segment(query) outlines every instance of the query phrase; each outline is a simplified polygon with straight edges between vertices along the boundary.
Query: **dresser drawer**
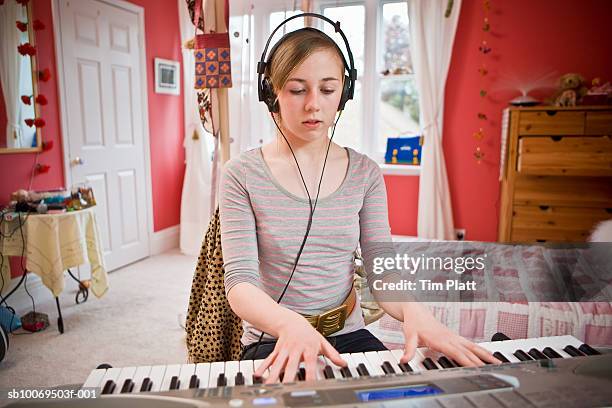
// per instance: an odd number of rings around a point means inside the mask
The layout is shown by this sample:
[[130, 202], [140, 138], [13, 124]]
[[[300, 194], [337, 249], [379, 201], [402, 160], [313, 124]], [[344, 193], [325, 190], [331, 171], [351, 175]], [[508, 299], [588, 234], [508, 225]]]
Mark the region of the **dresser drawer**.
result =
[[585, 241], [596, 223], [612, 218], [612, 212], [604, 208], [597, 209], [593, 208], [542, 206], [517, 206], [513, 207], [511, 241], [518, 241]]
[[612, 111], [595, 111], [593, 112], [586, 112], [586, 119], [585, 134], [592, 135], [612, 135]]
[[559, 136], [545, 137], [520, 137], [519, 141], [517, 171], [524, 174], [543, 175], [607, 176], [612, 176], [612, 138], [605, 136]]
[[600, 177], [556, 176], [534, 176], [524, 175], [516, 177], [514, 187], [514, 204], [525, 206], [541, 206], [539, 205], [574, 207], [607, 208], [612, 209], [612, 178]]
[[584, 134], [585, 122], [585, 111], [537, 111], [535, 112], [521, 112], [519, 120], [519, 135], [580, 135]]

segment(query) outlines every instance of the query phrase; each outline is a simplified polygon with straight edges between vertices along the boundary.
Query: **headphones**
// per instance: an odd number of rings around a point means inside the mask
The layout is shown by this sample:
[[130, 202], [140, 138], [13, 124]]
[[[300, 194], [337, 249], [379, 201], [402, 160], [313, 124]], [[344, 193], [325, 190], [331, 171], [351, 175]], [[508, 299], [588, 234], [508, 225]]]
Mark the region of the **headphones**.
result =
[[[271, 62], [273, 56], [278, 47], [287, 39], [302, 32], [309, 31], [319, 33], [332, 42], [342, 59], [344, 67], [348, 74], [344, 76], [343, 87], [341, 97], [337, 111], [342, 111], [347, 101], [353, 99], [357, 74], [352, 53], [347, 39], [340, 27], [340, 22], [334, 22], [325, 16], [315, 13], [303, 13], [291, 17], [280, 23], [274, 30], [269, 37], [265, 46], [260, 60], [257, 65], [258, 79], [258, 99], [267, 105], [268, 109], [271, 113], [279, 113], [279, 106], [277, 100], [277, 96], [274, 92], [272, 84], [268, 77], [264, 77], [266, 68]], [[347, 62], [342, 52], [334, 40], [320, 30], [311, 27], [307, 27], [285, 34], [274, 46], [270, 51], [270, 54], [266, 60], [267, 51], [271, 40], [276, 32], [284, 25], [291, 20], [296, 18], [309, 16], [315, 17], [327, 22], [334, 26], [335, 31], [341, 35], [348, 53], [350, 65]]]

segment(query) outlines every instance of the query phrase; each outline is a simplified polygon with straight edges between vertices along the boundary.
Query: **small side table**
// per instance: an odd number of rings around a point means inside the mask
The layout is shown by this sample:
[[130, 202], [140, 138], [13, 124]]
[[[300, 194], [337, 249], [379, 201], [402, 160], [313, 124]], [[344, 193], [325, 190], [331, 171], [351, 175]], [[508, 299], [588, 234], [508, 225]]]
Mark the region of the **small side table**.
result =
[[[55, 298], [58, 311], [58, 329], [63, 333], [63, 321], [58, 297], [64, 288], [64, 270], [68, 271], [72, 278], [79, 281], [79, 292], [85, 301], [87, 297], [86, 286], [74, 276], [69, 269], [87, 263], [91, 265], [91, 290], [98, 298], [104, 295], [108, 289], [108, 279], [101, 249], [101, 240], [93, 207], [82, 210], [57, 214], [17, 214], [9, 221], [5, 218], [1, 224], [2, 232], [0, 239], [0, 254], [3, 258], [4, 265], [9, 265], [8, 256], [21, 256], [25, 245], [26, 267], [27, 272], [33, 272], [41, 278], [44, 285], [49, 288]], [[8, 266], [1, 271], [6, 282], [10, 282], [10, 272]], [[7, 298], [15, 291], [16, 287], [8, 293]], [[79, 294], [77, 294], [77, 303], [79, 303]]]

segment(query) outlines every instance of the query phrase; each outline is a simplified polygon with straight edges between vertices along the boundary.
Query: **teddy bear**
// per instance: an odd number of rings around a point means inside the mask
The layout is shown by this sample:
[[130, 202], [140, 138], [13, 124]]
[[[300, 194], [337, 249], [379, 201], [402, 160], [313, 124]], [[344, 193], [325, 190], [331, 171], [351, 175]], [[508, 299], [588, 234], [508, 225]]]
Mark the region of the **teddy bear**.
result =
[[574, 73], [569, 73], [562, 76], [559, 81], [559, 89], [554, 100], [554, 106], [575, 106], [577, 101], [578, 101], [587, 93], [587, 89], [584, 85], [584, 79], [581, 75]]

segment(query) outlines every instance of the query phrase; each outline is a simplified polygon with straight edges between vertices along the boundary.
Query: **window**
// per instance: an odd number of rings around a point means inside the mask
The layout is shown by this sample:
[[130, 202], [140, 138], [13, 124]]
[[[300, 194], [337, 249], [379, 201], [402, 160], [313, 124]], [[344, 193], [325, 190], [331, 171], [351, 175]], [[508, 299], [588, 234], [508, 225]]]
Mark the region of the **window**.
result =
[[[406, 1], [348, 0], [318, 0], [314, 11], [341, 23], [341, 27], [349, 41], [358, 73], [354, 99], [347, 104], [338, 125], [334, 138], [335, 143], [356, 149], [382, 163], [387, 138], [419, 133], [419, 113], [418, 98], [410, 53], [409, 26]], [[251, 108], [250, 125], [242, 128], [252, 133], [252, 129], [261, 129], [257, 134], [242, 135], [250, 139], [242, 145], [247, 148], [258, 147], [274, 138], [275, 128], [265, 106], [257, 101], [257, 81], [256, 67], [268, 37], [274, 28], [285, 19], [302, 11], [293, 7], [300, 2], [284, 0], [262, 0], [250, 3], [250, 10], [244, 10], [244, 17], [250, 17], [250, 37], [255, 43], [251, 45], [249, 68], [242, 71], [240, 99]], [[332, 26], [314, 18], [314, 24], [335, 40], [348, 59], [341, 36], [335, 32]], [[305, 26], [303, 19], [294, 19], [277, 32], [270, 43], [271, 48], [285, 33]]]

